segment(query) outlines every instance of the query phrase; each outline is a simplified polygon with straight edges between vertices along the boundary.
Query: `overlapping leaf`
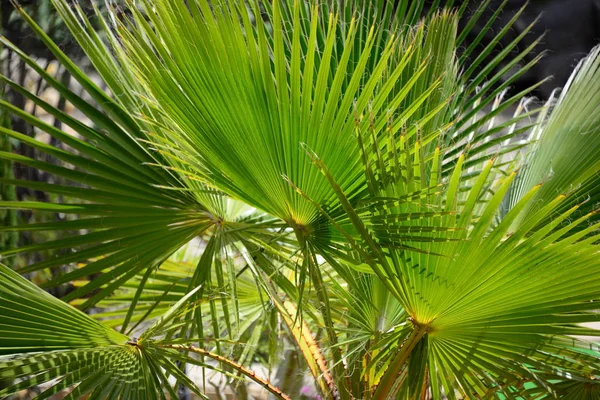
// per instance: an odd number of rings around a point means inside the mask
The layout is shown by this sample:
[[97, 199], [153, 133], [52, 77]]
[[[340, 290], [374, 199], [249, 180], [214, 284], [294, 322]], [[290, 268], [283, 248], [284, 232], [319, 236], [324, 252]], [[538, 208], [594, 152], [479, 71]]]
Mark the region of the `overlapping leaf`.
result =
[[[205, 330], [230, 336], [239, 321], [243, 289], [232, 256], [242, 256], [258, 283], [259, 294], [269, 296], [307, 360], [324, 394], [332, 398], [435, 398], [507, 397], [594, 396], [599, 357], [569, 335], [598, 335], [579, 323], [595, 321], [600, 284], [590, 269], [599, 268], [595, 209], [598, 142], [593, 130], [599, 102], [597, 50], [580, 69], [548, 119], [538, 128], [539, 141], [515, 179], [516, 163], [504, 163], [508, 155], [528, 143], [509, 141], [529, 129], [521, 95], [505, 98], [505, 90], [529, 65], [512, 73], [529, 49], [489, 76], [529, 31], [529, 27], [486, 65], [482, 65], [519, 16], [519, 12], [470, 65], [464, 64], [482, 36], [459, 57], [455, 53], [467, 33], [457, 31], [457, 13], [430, 13], [423, 24], [417, 23], [423, 2], [356, 1], [324, 3], [293, 1], [142, 1], [129, 18], [102, 20], [108, 44], [92, 31], [88, 18], [56, 0], [57, 8], [116, 97], [105, 95], [31, 22], [33, 27], [101, 108], [74, 95], [20, 52], [22, 57], [93, 122], [92, 128], [72, 119], [3, 77], [4, 81], [76, 131], [83, 139], [69, 136], [4, 102], [0, 105], [75, 149], [65, 152], [6, 129], [2, 131], [67, 163], [69, 169], [9, 154], [2, 157], [46, 170], [75, 182], [78, 187], [12, 182], [59, 193], [79, 201], [66, 204], [3, 203], [4, 207], [67, 212], [90, 217], [18, 229], [86, 229], [82, 235], [4, 253], [78, 247], [78, 252], [29, 266], [23, 272], [83, 261], [87, 263], [50, 283], [59, 284], [98, 273], [102, 274], [66, 297], [70, 300], [92, 293], [82, 306], [132, 303], [127, 309], [114, 311], [121, 328], [151, 316], [159, 319], [143, 338], [180, 382], [188, 382], [167, 359], [201, 363], [184, 355], [192, 352], [221, 362], [236, 373], [252, 377], [252, 373], [222, 355], [187, 342], [203, 343]], [[183, 273], [162, 262], [185, 243], [203, 233], [209, 238], [197, 265]], [[130, 373], [144, 344], [135, 342], [122, 354], [125, 364], [103, 364], [120, 377]], [[212, 286], [226, 291], [185, 313], [182, 301], [160, 318], [170, 300], [201, 302]], [[239, 219], [238, 207], [226, 195], [272, 215], [248, 214]], [[510, 106], [519, 104], [514, 118], [496, 125], [493, 119]], [[252, 320], [265, 325], [267, 313], [257, 300]], [[286, 398], [267, 382], [260, 383], [275, 396]], [[133, 391], [134, 382], [109, 389]], [[166, 335], [161, 341], [149, 337], [159, 329]], [[311, 333], [323, 330], [321, 344]], [[249, 349], [240, 359], [251, 358]]]

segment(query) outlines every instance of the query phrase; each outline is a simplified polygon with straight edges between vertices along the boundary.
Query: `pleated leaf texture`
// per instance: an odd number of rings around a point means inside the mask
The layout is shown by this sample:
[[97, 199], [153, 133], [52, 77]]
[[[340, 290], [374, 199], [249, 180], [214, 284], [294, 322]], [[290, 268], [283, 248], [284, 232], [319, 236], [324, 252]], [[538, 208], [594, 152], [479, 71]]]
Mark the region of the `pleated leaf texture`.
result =
[[[67, 389], [69, 398], [175, 398], [180, 383], [202, 397], [205, 387], [185, 376], [185, 364], [221, 370], [232, 388], [239, 388], [239, 379], [256, 382], [278, 400], [300, 396], [257, 375], [249, 366], [258, 360], [275, 369], [282, 366], [283, 337], [296, 348], [323, 399], [600, 399], [598, 336], [600, 289], [600, 220], [597, 213], [600, 185], [600, 49], [596, 49], [579, 65], [558, 97], [537, 108], [526, 98], [540, 83], [512, 95], [508, 88], [537, 61], [526, 57], [536, 45], [520, 46], [531, 25], [510, 42], [507, 35], [524, 9], [518, 10], [500, 30], [491, 26], [503, 11], [498, 9], [480, 32], [472, 31], [491, 1], [435, 4], [427, 13], [422, 1], [178, 0], [133, 0], [105, 15], [88, 16], [66, 0], [52, 2], [108, 88], [106, 92], [69, 59], [28, 14], [20, 14], [87, 94], [76, 94], [6, 39], [1, 41], [91, 122], [81, 122], [5, 76], [0, 80], [76, 133], [72, 134], [2, 100], [0, 106], [66, 145], [62, 149], [3, 127], [0, 132], [60, 161], [54, 163], [2, 151], [3, 159], [46, 171], [67, 183], [2, 180], [6, 183], [57, 194], [57, 202], [0, 202], [1, 207], [67, 215], [66, 220], [0, 228], [4, 231], [61, 232], [62, 237], [1, 251], [3, 258], [41, 251], [49, 256], [13, 271], [0, 266], [0, 396], [46, 383], [39, 399]], [[40, 280], [49, 269], [55, 273], [38, 288], [20, 275]], [[69, 287], [60, 301], [42, 290]], [[458, 20], [469, 8], [472, 18], [459, 31]]]

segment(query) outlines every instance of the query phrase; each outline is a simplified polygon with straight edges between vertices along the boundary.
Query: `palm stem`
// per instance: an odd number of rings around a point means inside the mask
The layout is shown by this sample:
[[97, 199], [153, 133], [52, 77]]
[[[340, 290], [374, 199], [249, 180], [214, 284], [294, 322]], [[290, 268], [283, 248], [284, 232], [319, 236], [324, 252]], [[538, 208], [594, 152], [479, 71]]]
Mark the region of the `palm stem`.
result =
[[[324, 319], [326, 332], [331, 346], [331, 351], [333, 356], [335, 376], [337, 376], [338, 388], [338, 396], [334, 393], [334, 398], [345, 400], [350, 398], [348, 379], [342, 359], [342, 354], [337, 341], [337, 334], [334, 327], [331, 312], [331, 308], [330, 304], [321, 273], [315, 261], [311, 259], [308, 264], [311, 280], [315, 288], [319, 304], [319, 309]], [[305, 254], [309, 257], [312, 257], [312, 254]]]
[[415, 324], [415, 328], [406, 339], [390, 364], [388, 368], [382, 377], [374, 393], [373, 398], [376, 399], [387, 399], [391, 397], [396, 383], [396, 379], [415, 347], [426, 334], [427, 332], [427, 325]]
[[308, 240], [310, 233], [305, 226], [299, 225], [294, 222], [292, 225], [297, 238], [302, 249], [304, 261], [303, 268], [307, 268], [318, 299], [318, 308], [323, 318], [326, 333], [329, 341], [334, 365], [333, 369], [336, 379], [337, 387], [331, 388], [332, 392], [330, 394], [333, 398], [344, 400], [350, 399], [350, 390], [345, 368], [343, 364], [341, 351], [338, 345], [337, 334], [333, 324], [329, 299], [317, 261], [313, 252], [310, 247]]
[[189, 345], [169, 344], [164, 344], [160, 347], [195, 353], [213, 359], [234, 369], [246, 376], [261, 386], [274, 395], [277, 399], [286, 400], [291, 400], [291, 398], [286, 394], [266, 380], [259, 377], [252, 371], [233, 361], [204, 349]]

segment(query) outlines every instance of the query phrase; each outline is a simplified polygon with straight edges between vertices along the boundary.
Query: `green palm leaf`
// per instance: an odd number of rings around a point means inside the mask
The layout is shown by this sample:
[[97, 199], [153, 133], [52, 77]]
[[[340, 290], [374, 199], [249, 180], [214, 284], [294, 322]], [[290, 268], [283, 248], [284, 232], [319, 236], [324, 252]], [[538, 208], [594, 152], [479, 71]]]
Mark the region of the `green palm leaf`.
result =
[[[92, 127], [75, 120], [7, 78], [1, 80], [80, 134], [74, 137], [3, 101], [0, 106], [71, 147], [62, 151], [3, 127], [2, 132], [62, 161], [60, 166], [8, 153], [0, 156], [66, 178], [73, 186], [17, 181], [4, 181], [66, 196], [66, 203], [2, 202], [0, 206], [77, 215], [67, 221], [1, 229], [6, 230], [86, 230], [71, 237], [4, 251], [3, 257], [29, 251], [77, 250], [27, 266], [22, 274], [64, 265], [73, 267], [45, 287], [76, 281], [77, 288], [64, 298], [85, 309], [95, 305], [106, 308], [98, 317], [125, 333], [152, 318], [155, 323], [137, 340], [116, 333], [2, 269], [7, 302], [12, 286], [29, 288], [21, 295], [44, 304], [48, 313], [63, 313], [61, 338], [33, 328], [47, 316], [17, 312], [4, 323], [14, 343], [7, 341], [7, 354], [31, 351], [57, 350], [1, 359], [0, 375], [15, 380], [12, 391], [62, 376], [50, 392], [77, 385], [70, 397], [91, 392], [93, 397], [163, 397], [162, 385], [174, 396], [167, 375], [197, 391], [174, 361], [210, 367], [205, 358], [215, 360], [230, 378], [250, 377], [280, 399], [286, 396], [243, 366], [257, 354], [250, 347], [230, 358], [228, 343], [260, 343], [260, 329], [277, 330], [276, 315], [304, 356], [323, 394], [328, 398], [413, 399], [431, 394], [432, 398], [529, 398], [594, 396], [599, 355], [573, 336], [597, 336], [599, 332], [580, 324], [597, 321], [600, 282], [589, 270], [598, 267], [598, 222], [595, 210], [598, 145], [594, 131], [598, 100], [598, 50], [581, 66], [547, 119], [544, 109], [532, 135], [537, 142], [523, 161], [508, 158], [530, 142], [511, 140], [530, 130], [532, 112], [524, 111], [523, 93], [505, 99], [506, 88], [532, 64], [513, 70], [531, 49], [524, 49], [494, 76], [489, 75], [532, 27], [482, 65], [519, 17], [520, 10], [469, 67], [465, 63], [482, 36], [459, 57], [455, 52], [467, 34], [456, 30], [460, 11], [432, 12], [420, 21], [422, 2], [357, 1], [322, 3], [296, 0], [252, 1], [167, 0], [130, 2], [131, 18], [98, 16], [106, 39], [95, 33], [87, 16], [62, 0], [53, 3], [115, 96], [113, 100], [78, 69], [25, 13], [26, 20], [94, 101], [77, 96], [3, 38], [4, 43], [91, 120]], [[181, 265], [168, 259], [180, 248], [201, 235], [207, 244], [191, 265]], [[496, 125], [495, 118], [512, 105], [518, 106], [514, 118]], [[86, 325], [83, 337], [64, 321], [78, 318]], [[32, 336], [18, 336], [17, 319]], [[484, 1], [475, 16], [490, 4]]]
[[[569, 80], [558, 99], [551, 99], [549, 106], [553, 111], [548, 115], [544, 113], [534, 133], [538, 142], [531, 150], [523, 172], [519, 177], [511, 194], [509, 208], [517, 201], [534, 185], [540, 182], [545, 182], [535, 201], [545, 203], [558, 193], [572, 193], [572, 201], [566, 202], [560, 210], [562, 212], [578, 203], [582, 203], [577, 216], [596, 210], [599, 197], [598, 190], [599, 148], [600, 134], [598, 128], [598, 105], [600, 89], [598, 78], [600, 74], [600, 48], [596, 48], [580, 64]], [[592, 217], [590, 222], [597, 221], [597, 217]]]
[[128, 343], [131, 339], [106, 327], [79, 311], [45, 292], [4, 266], [0, 264], [0, 307], [2, 342], [0, 364], [0, 377], [6, 381], [19, 380], [0, 390], [0, 395], [6, 395], [59, 378], [37, 397], [47, 398], [60, 391], [77, 385], [70, 394], [71, 399], [91, 392], [93, 398], [115, 397], [120, 394], [135, 393], [146, 398], [165, 398], [159, 378], [166, 382], [166, 376], [156, 368], [156, 360], [150, 355], [144, 354]]
[[69, 390], [68, 398], [76, 399], [87, 394], [93, 399], [116, 398], [166, 398], [164, 390], [168, 390], [170, 396], [177, 397], [167, 378], [172, 374], [202, 398], [206, 398], [189, 378], [182, 374], [171, 360], [180, 358], [187, 362], [205, 365], [187, 356], [179, 355], [176, 350], [188, 350], [216, 360], [248, 376], [282, 399], [289, 398], [273, 385], [255, 376], [242, 366], [221, 356], [199, 348], [186, 348], [167, 339], [155, 337], [178, 327], [177, 319], [196, 307], [188, 301], [199, 288], [189, 292], [173, 305], [138, 338], [130, 338], [111, 329], [45, 292], [4, 266], [0, 264], [0, 330], [2, 334], [0, 364], [0, 378], [15, 382], [0, 390], [0, 395], [5, 396], [27, 388], [50, 382], [50, 386], [36, 398], [47, 398], [62, 390]]

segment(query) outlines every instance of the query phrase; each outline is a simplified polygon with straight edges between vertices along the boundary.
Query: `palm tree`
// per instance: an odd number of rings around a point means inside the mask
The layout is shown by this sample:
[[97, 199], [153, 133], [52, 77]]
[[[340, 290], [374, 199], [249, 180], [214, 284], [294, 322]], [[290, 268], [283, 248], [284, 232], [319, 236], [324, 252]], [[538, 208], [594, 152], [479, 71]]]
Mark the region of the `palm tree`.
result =
[[[600, 50], [595, 49], [578, 68], [559, 97], [532, 111], [523, 99], [535, 86], [507, 99], [505, 90], [534, 63], [520, 64], [535, 42], [508, 63], [505, 59], [530, 29], [501, 50], [496, 47], [511, 26], [501, 29], [478, 57], [472, 54], [484, 35], [465, 47], [467, 29], [457, 32], [457, 20], [469, 3], [421, 15], [422, 2], [275, 0], [271, 1], [145, 0], [129, 2], [128, 12], [89, 17], [65, 0], [52, 2], [110, 90], [110, 96], [81, 71], [25, 12], [22, 16], [90, 97], [77, 96], [6, 39], [1, 40], [89, 119], [89, 123], [74, 119], [5, 77], [1, 80], [77, 133], [68, 134], [1, 100], [0, 106], [67, 145], [61, 150], [3, 127], [1, 132], [63, 161], [62, 167], [2, 151], [1, 158], [50, 172], [73, 183], [64, 185], [2, 179], [6, 183], [64, 195], [65, 203], [1, 202], [2, 208], [64, 213], [73, 217], [61, 221], [1, 229], [75, 232], [69, 237], [2, 251], [3, 257], [37, 251], [55, 250], [57, 255], [14, 271], [0, 266], [0, 378], [9, 383], [0, 389], [1, 396], [46, 383], [40, 399], [68, 389], [68, 398], [175, 398], [173, 380], [205, 398], [203, 387], [188, 379], [183, 364], [220, 370], [243, 397], [245, 380], [255, 381], [279, 400], [294, 397], [248, 368], [256, 359], [274, 367], [280, 364], [282, 335], [294, 344], [322, 397], [329, 399], [600, 398], [600, 354], [590, 338], [599, 333], [587, 324], [597, 321], [600, 295], [598, 216], [600, 152]], [[66, 272], [39, 288], [21, 276], [60, 266]], [[70, 283], [70, 292], [59, 301], [42, 290]], [[92, 28], [91, 17], [104, 28], [102, 37]], [[487, 6], [487, 0], [473, 14], [473, 25]], [[500, 115], [512, 109], [515, 115], [507, 120]]]

